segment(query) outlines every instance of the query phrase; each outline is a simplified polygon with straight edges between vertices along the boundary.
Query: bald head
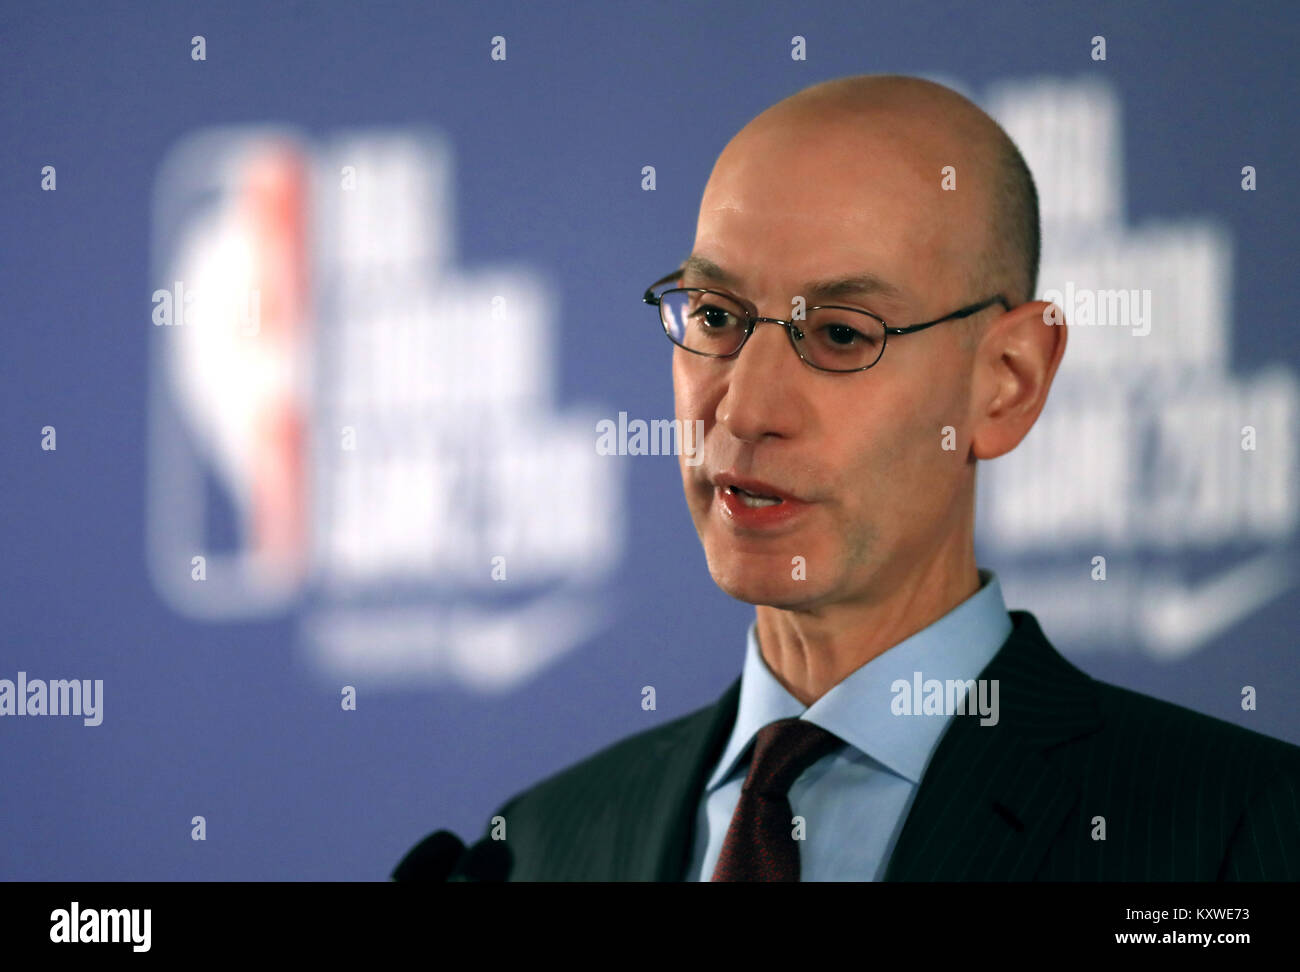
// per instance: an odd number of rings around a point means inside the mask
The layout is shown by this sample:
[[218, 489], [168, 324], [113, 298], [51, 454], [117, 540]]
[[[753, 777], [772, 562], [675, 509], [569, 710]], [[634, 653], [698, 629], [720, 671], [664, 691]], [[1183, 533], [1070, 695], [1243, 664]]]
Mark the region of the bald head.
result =
[[[923, 79], [891, 75], [863, 75], [826, 81], [803, 90], [766, 109], [735, 136], [719, 158], [710, 186], [717, 180], [724, 191], [734, 175], [754, 172], [753, 152], [765, 156], [760, 165], [771, 165], [773, 152], [784, 154], [788, 170], [832, 193], [875, 178], [875, 160], [911, 171], [905, 194], [917, 222], [948, 237], [948, 246], [936, 242], [927, 251], [947, 261], [971, 301], [1003, 292], [1012, 306], [1033, 298], [1037, 281], [1040, 241], [1037, 195], [1031, 174], [1015, 144], [992, 118], [963, 96], [943, 86]], [[956, 172], [956, 192], [942, 190], [940, 171], [951, 164]], [[872, 206], [872, 196], [846, 192], [843, 206]], [[895, 195], [905, 187], [894, 177], [889, 188]], [[897, 226], [881, 223], [882, 232], [896, 232]]]
[[[687, 295], [670, 316], [691, 344], [679, 343], [672, 356], [676, 419], [700, 429], [697, 466], [681, 460], [684, 490], [714, 578], [723, 590], [758, 607], [759, 642], [767, 663], [806, 704], [862, 664], [864, 643], [883, 651], [947, 612], [979, 586], [973, 544], [976, 463], [1014, 449], [1035, 422], [1063, 353], [1067, 328], [1044, 326], [1044, 302], [1030, 300], [1037, 262], [1037, 217], [1032, 182], [1007, 134], [979, 108], [950, 89], [918, 79], [874, 76], [841, 79], [811, 87], [769, 108], [738, 132], [720, 154], [703, 193], [691, 256], [676, 276]], [[847, 312], [801, 313], [819, 306], [866, 313], [904, 331], [895, 338]], [[953, 313], [1001, 293], [1012, 309], [988, 305], [954, 320]], [[844, 664], [820, 661], [843, 636]], [[745, 311], [704, 293], [726, 291]]]

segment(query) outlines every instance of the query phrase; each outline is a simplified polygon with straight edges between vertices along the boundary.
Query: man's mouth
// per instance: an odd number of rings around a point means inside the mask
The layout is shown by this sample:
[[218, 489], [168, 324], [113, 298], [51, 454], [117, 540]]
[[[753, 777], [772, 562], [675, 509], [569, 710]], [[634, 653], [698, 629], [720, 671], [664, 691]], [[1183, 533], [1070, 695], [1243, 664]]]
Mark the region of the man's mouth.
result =
[[717, 514], [729, 529], [752, 538], [788, 530], [810, 509], [812, 504], [777, 485], [728, 470], [713, 476]]
[[746, 507], [755, 508], [777, 505], [783, 502], [782, 498], [751, 493], [736, 486], [732, 485], [727, 487], [727, 491], [738, 498]]

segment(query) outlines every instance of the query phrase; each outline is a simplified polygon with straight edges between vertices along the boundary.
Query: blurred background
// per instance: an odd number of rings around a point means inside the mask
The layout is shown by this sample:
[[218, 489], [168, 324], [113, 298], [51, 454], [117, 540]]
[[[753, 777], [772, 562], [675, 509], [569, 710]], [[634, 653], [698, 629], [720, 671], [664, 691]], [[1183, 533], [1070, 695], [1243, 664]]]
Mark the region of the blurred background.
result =
[[0, 878], [38, 880], [382, 880], [412, 843], [440, 826], [474, 838], [503, 799], [609, 743], [712, 702], [740, 671], [751, 610], [712, 585], [670, 455], [600, 455], [596, 423], [672, 419], [671, 347], [640, 294], [689, 252], [701, 190], [726, 140], [766, 106], [825, 78], [878, 71], [923, 75], [960, 89], [1000, 120], [1027, 155], [1043, 204], [1044, 253], [1039, 288], [1077, 324], [1043, 417], [1016, 453], [980, 467], [977, 560], [1000, 576], [1009, 607], [1032, 610], [1057, 648], [1089, 674], [1300, 744], [1297, 667], [1300, 372], [1296, 279], [1297, 15], [1292, 5], [848, 3], [423, 3], [7, 4], [0, 16], [2, 230], [0, 678], [103, 680], [101, 719], [0, 717]]

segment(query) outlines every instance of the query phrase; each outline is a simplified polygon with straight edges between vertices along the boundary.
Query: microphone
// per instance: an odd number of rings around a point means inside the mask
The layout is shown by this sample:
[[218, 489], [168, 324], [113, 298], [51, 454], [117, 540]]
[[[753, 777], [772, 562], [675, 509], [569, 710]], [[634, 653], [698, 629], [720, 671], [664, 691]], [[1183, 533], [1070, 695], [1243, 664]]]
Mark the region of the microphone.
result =
[[447, 880], [454, 882], [485, 882], [498, 883], [506, 881], [511, 870], [514, 858], [505, 841], [484, 838], [469, 848], [455, 867], [454, 872]]
[[425, 838], [407, 853], [391, 874], [391, 880], [399, 882], [445, 882], [465, 853], [465, 843], [451, 831], [439, 830]]

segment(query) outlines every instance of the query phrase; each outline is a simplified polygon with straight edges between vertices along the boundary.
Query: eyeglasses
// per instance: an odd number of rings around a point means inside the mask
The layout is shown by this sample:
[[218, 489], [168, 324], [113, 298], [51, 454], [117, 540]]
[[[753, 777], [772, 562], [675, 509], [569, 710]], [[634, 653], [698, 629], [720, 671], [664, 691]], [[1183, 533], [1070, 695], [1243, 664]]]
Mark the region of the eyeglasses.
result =
[[657, 306], [660, 320], [667, 337], [679, 347], [696, 354], [711, 357], [729, 357], [738, 353], [759, 323], [775, 323], [784, 327], [798, 356], [817, 370], [842, 373], [867, 370], [880, 360], [888, 336], [912, 333], [951, 320], [968, 317], [998, 302], [1007, 310], [1012, 309], [1006, 299], [1000, 294], [928, 322], [902, 327], [889, 326], [882, 318], [860, 309], [836, 305], [820, 305], [807, 309], [805, 318], [797, 321], [756, 316], [752, 305], [724, 292], [698, 288], [673, 288], [656, 295], [653, 290], [682, 276], [682, 267], [648, 287], [643, 302]]

